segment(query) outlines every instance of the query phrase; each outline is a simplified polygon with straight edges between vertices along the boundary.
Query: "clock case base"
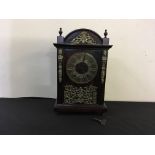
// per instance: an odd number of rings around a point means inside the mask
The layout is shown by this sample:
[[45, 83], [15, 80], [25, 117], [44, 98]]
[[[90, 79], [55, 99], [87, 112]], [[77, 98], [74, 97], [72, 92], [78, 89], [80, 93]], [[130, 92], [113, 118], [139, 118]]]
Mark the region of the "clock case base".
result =
[[74, 113], [88, 113], [101, 114], [107, 111], [107, 107], [105, 103], [101, 105], [95, 104], [90, 105], [82, 104], [73, 104], [75, 105], [69, 104], [58, 104], [56, 100], [56, 102], [54, 106], [54, 110], [58, 112], [62, 112], [66, 113], [64, 112], [69, 113], [67, 112]]

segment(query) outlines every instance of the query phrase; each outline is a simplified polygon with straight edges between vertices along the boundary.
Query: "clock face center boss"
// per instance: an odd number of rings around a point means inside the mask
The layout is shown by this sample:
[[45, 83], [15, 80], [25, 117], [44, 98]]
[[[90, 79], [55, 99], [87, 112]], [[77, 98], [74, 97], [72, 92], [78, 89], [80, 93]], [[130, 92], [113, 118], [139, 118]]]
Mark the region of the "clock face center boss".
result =
[[91, 30], [87, 29], [79, 29], [75, 30], [70, 33], [65, 37], [62, 36], [62, 28], [59, 32], [60, 36], [57, 37], [57, 41], [54, 45], [57, 49], [57, 88], [58, 86], [57, 93], [57, 101], [54, 108], [58, 111], [69, 112], [101, 112], [105, 111], [104, 100], [104, 93], [106, 73], [108, 50], [113, 46], [109, 44], [109, 38], [107, 38], [107, 30], [104, 34], [104, 38], [100, 37], [97, 33]]
[[83, 75], [88, 72], [88, 67], [86, 63], [84, 62], [78, 62], [80, 63], [76, 64], [75, 68], [76, 72], [82, 75]]

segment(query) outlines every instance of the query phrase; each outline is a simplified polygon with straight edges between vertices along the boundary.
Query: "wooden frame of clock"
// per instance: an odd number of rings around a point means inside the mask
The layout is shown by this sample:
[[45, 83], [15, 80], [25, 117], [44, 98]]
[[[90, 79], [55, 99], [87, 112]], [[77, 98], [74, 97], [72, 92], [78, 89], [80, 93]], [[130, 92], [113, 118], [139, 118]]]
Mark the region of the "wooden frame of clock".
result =
[[54, 45], [57, 49], [57, 98], [56, 103], [54, 107], [56, 111], [65, 112], [82, 112], [97, 113], [101, 113], [107, 110], [104, 100], [105, 86], [106, 74], [108, 51], [113, 45], [109, 45], [109, 41], [107, 30], [105, 30], [104, 34], [104, 38], [100, 37], [97, 33], [91, 30], [87, 29], [79, 29], [75, 30], [70, 33], [65, 37], [62, 36], [62, 31], [61, 27], [59, 31], [59, 35], [57, 38], [57, 43], [54, 43]]

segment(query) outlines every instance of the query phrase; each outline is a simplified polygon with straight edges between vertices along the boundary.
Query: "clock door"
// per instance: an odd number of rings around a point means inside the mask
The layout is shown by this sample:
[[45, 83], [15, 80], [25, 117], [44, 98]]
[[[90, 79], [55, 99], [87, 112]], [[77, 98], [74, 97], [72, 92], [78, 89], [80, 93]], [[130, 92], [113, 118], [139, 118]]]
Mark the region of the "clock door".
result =
[[[64, 65], [65, 70], [64, 77], [64, 104], [97, 104], [98, 102], [98, 92], [100, 89], [99, 80], [100, 82], [100, 73], [101, 75], [100, 69], [100, 65], [101, 51], [91, 50], [77, 50], [71, 49], [73, 50], [65, 50], [64, 55], [65, 58]], [[95, 53], [98, 52], [98, 54]]]

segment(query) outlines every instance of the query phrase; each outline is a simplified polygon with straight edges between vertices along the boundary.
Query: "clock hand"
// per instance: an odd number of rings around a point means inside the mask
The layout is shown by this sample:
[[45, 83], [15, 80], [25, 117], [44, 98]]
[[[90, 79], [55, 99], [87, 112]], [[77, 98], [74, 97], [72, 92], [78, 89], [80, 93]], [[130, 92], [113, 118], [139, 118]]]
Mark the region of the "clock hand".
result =
[[[84, 64], [85, 59], [86, 53], [84, 53], [83, 58], [82, 64], [83, 62]], [[85, 73], [84, 68], [83, 66], [82, 68], [82, 72]]]
[[84, 53], [83, 60], [82, 62], [86, 61], [85, 60], [86, 53]]

